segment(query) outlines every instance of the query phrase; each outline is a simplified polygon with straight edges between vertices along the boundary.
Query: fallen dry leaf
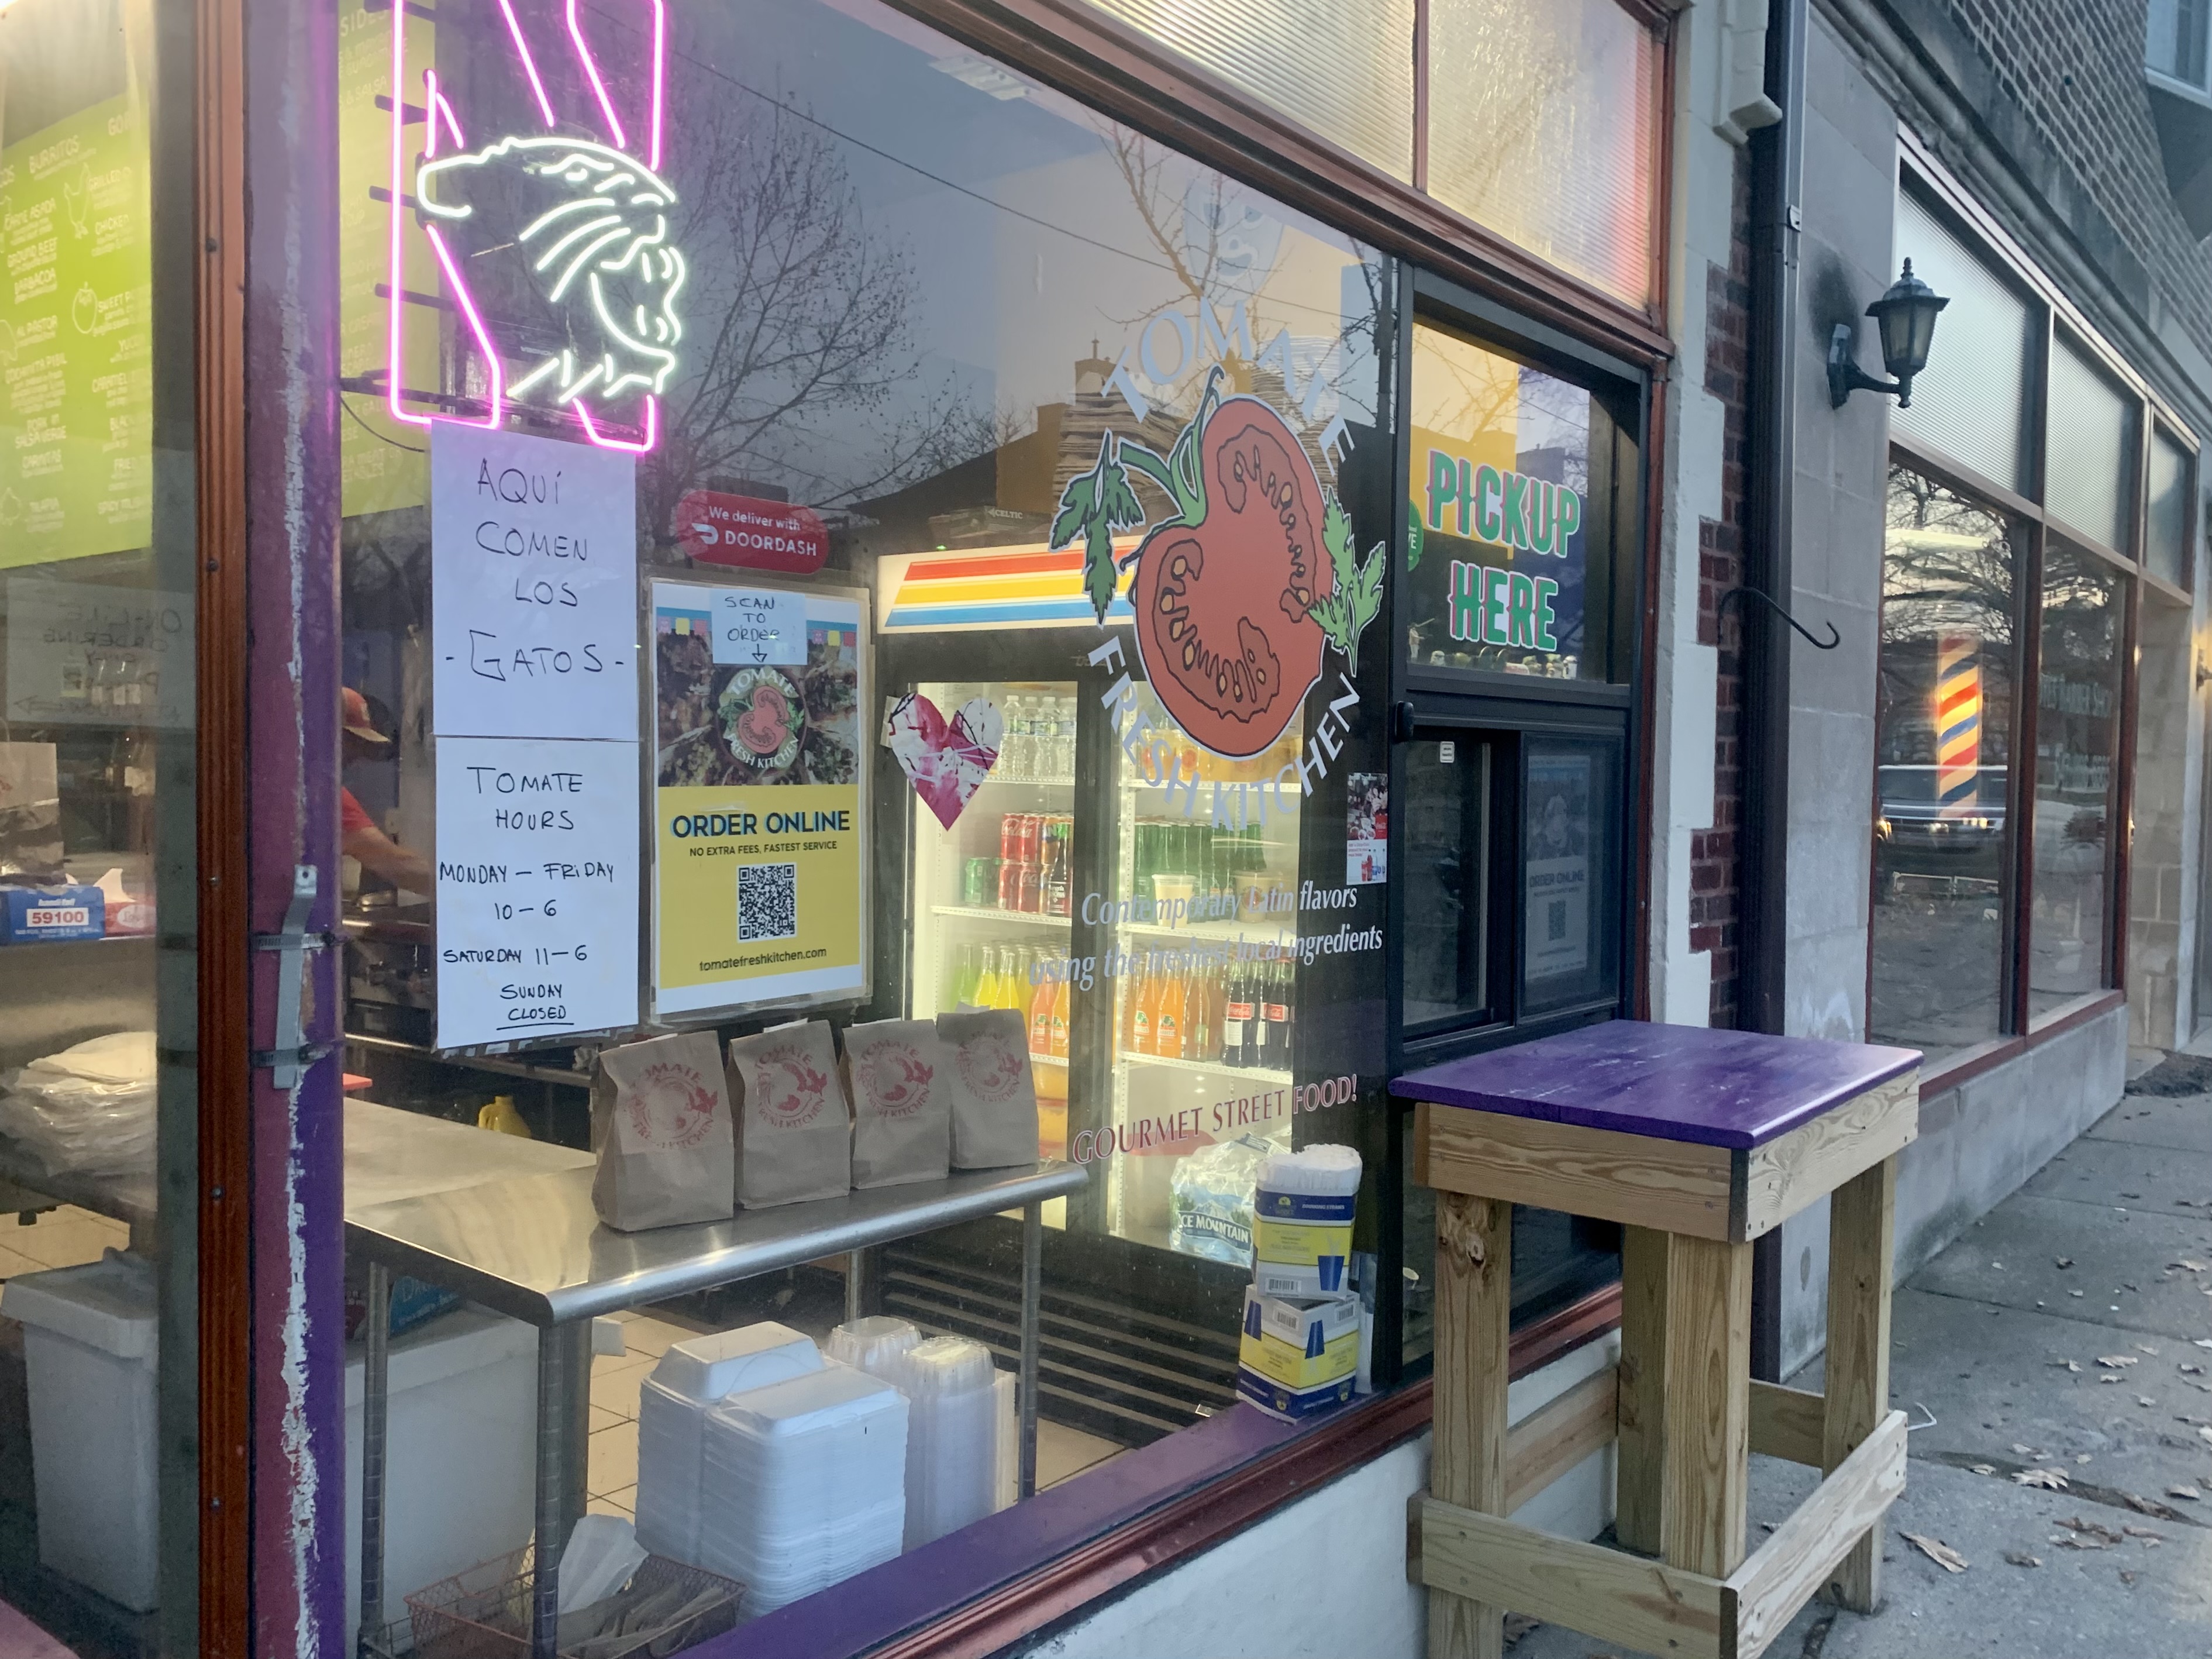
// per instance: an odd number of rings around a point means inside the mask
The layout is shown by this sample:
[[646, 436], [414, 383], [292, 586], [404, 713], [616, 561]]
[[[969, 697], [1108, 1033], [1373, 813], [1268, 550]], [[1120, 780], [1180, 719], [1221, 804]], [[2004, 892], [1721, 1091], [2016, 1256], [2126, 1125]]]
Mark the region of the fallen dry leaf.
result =
[[1955, 1574], [1966, 1571], [1970, 1565], [1958, 1552], [1942, 1540], [1921, 1534], [1904, 1531], [1900, 1534], [1905, 1540], [1947, 1571]]
[[2077, 1515], [2057, 1523], [2075, 1534], [2100, 1538], [2110, 1544], [2120, 1542], [2124, 1536], [2122, 1533], [2094, 1521], [2086, 1520]]
[[2206, 1349], [2212, 1349], [2212, 1338], [2193, 1340], [2193, 1346]]
[[2138, 1406], [2143, 1407], [2150, 1407], [2154, 1406], [2155, 1402], [2152, 1397], [2144, 1395], [2138, 1395], [2136, 1398]]
[[1984, 1463], [1979, 1463], [1969, 1466], [1970, 1472], [1981, 1475], [1990, 1475], [1996, 1473], [1995, 1466]]
[[2098, 1380], [2101, 1384], [2118, 1384], [2122, 1379], [2118, 1375], [2107, 1375], [2100, 1376]]
[[2069, 1358], [2050, 1362], [2053, 1366], [2063, 1367], [2071, 1372], [2079, 1373], [2083, 1369], [2078, 1361]]
[[2068, 1293], [2069, 1297], [2078, 1298], [2081, 1297], [2086, 1294], [2081, 1290], [2069, 1290]]
[[2118, 1577], [2125, 1585], [2131, 1586], [2136, 1582], [2138, 1572], [2124, 1569], [2118, 1571]]
[[2204, 1368], [2202, 1364], [2190, 1362], [2181, 1362], [2179, 1368], [2181, 1373], [2188, 1375], [2203, 1375]]
[[2130, 1524], [2124, 1526], [2122, 1530], [2126, 1536], [2140, 1539], [2162, 1540], [2166, 1535], [2148, 1528]]
[[2040, 1558], [2034, 1555], [2019, 1552], [2008, 1551], [2003, 1553], [2003, 1558], [2008, 1564], [2024, 1568], [2039, 1568], [2043, 1563]]
[[2207, 1264], [2189, 1259], [2184, 1258], [2168, 1265], [2195, 1273], [2202, 1273], [2208, 1271]]
[[2084, 1551], [2102, 1550], [2112, 1547], [2108, 1541], [2092, 1536], [2087, 1538], [2059, 1534], [2052, 1537], [2049, 1541], [2057, 1547]]
[[2157, 1357], [2160, 1352], [2155, 1346], [2140, 1342], [2131, 1344], [2135, 1351], [2142, 1354]]
[[2130, 1355], [2108, 1355], [2098, 1357], [2096, 1362], [2099, 1365], [2114, 1369], [2119, 1369], [2136, 1365], [2140, 1363], [2139, 1358]]
[[2196, 1486], [2189, 1484], [2175, 1484], [2168, 1486], [2165, 1491], [2167, 1496], [2194, 1502], [2202, 1500], [2202, 1493]]
[[2062, 1270], [2070, 1268], [2074, 1264], [2073, 1258], [2063, 1257], [2055, 1258], [2056, 1267]]
[[2069, 1486], [2068, 1477], [2058, 1469], [2037, 1468], [2017, 1472], [2012, 1477], [2013, 1483], [2025, 1486], [2054, 1490], [2065, 1490]]
[[1504, 1620], [1504, 1640], [1506, 1645], [1515, 1644], [1537, 1626], [1538, 1620], [1522, 1614], [1507, 1613]]
[[2010, 1449], [2015, 1455], [2036, 1458], [2039, 1458], [2048, 1455], [2021, 1443], [2013, 1443]]
[[2075, 1460], [2077, 1466], [2085, 1466], [2092, 1461], [2092, 1455], [2087, 1454], [2077, 1455]]
[[2209, 1443], [2212, 1443], [2212, 1427], [2201, 1427], [2197, 1431], [2199, 1437]]

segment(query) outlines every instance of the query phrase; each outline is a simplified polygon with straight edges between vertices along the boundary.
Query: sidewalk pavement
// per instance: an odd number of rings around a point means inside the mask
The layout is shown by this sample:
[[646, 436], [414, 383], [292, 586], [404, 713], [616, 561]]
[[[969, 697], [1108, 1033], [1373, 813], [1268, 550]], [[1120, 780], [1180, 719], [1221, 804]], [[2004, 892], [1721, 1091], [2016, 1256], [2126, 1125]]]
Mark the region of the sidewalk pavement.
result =
[[[2016, 1659], [2187, 1659], [2212, 1655], [2212, 1091], [2172, 1097], [2136, 1091], [1896, 1291], [1893, 1322], [1892, 1399], [1917, 1426], [1911, 1434], [1907, 1486], [1883, 1528], [1884, 1604], [1865, 1617], [1816, 1600], [1766, 1650], [1775, 1659], [1947, 1659], [1982, 1653]], [[1815, 1472], [1757, 1455], [1752, 1461], [1751, 1547], [1816, 1484]], [[1632, 1659], [1619, 1648], [1540, 1625], [1509, 1646], [1510, 1659]], [[2212, 1066], [2176, 1057], [2130, 1085], [2132, 1090], [2212, 1086]], [[1954, 1552], [1964, 1570], [1947, 1571], [1905, 1534]], [[1790, 1381], [1800, 1389], [1820, 1387], [1818, 1361]]]

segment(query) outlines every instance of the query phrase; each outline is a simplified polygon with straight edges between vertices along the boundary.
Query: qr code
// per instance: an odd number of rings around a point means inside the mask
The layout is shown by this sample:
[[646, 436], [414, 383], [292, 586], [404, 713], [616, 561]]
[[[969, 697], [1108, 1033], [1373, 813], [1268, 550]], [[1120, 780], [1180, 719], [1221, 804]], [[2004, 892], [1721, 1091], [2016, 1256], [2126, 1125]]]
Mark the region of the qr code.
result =
[[797, 934], [796, 866], [793, 863], [738, 866], [738, 938], [740, 943], [794, 938]]
[[1565, 900], [1550, 901], [1547, 906], [1547, 942], [1561, 942], [1566, 939], [1568, 932], [1568, 905]]

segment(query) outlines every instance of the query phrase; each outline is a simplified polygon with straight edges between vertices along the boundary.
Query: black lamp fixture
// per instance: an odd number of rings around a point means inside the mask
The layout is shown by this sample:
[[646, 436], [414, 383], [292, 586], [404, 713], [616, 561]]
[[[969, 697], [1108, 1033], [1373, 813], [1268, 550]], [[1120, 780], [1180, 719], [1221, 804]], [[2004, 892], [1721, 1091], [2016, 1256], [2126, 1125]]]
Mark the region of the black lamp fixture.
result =
[[1911, 259], [1905, 260], [1900, 278], [1867, 308], [1867, 314], [1876, 320], [1885, 367], [1894, 379], [1887, 382], [1868, 375], [1857, 367], [1855, 352], [1856, 330], [1850, 323], [1838, 323], [1832, 330], [1827, 368], [1832, 407], [1841, 408], [1854, 390], [1865, 389], [1898, 396], [1899, 408], [1910, 407], [1911, 380], [1926, 368], [1937, 314], [1951, 302], [1914, 276]]

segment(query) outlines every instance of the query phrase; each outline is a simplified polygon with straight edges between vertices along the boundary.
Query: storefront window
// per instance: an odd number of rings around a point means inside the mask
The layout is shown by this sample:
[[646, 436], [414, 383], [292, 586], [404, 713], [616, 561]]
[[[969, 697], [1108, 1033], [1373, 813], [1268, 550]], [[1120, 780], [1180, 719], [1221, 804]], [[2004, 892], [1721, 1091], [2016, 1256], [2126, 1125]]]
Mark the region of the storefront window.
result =
[[1893, 411], [1893, 425], [1899, 434], [1951, 458], [2004, 489], [2026, 495], [2030, 490], [2027, 417], [2032, 370], [2031, 336], [2041, 328], [2023, 297], [1913, 194], [1900, 189], [1896, 205], [1895, 237], [1899, 257], [1911, 258], [1917, 276], [1951, 300], [1942, 314], [1943, 350], [1950, 361], [1974, 364], [1972, 375], [1930, 375], [1916, 381], [1911, 406]]
[[1639, 305], [1649, 298], [1661, 48], [1652, 32], [1613, 0], [1437, 0], [1430, 13], [1429, 188], [1442, 202], [1624, 301]]
[[[139, 0], [22, 0], [0, 12], [0, 207], [8, 280], [0, 288], [0, 1598], [79, 1653], [190, 1651], [196, 1632], [198, 1522], [194, 1074], [195, 1012], [194, 658], [191, 276], [162, 252], [194, 246], [190, 102], [162, 96], [172, 58], [157, 46], [154, 7]], [[0, 1608], [0, 1646], [42, 1638]]]
[[2163, 430], [2155, 433], [2148, 457], [2148, 499], [2145, 530], [2145, 566], [2151, 574], [2180, 588], [2191, 587], [2193, 573], [2189, 539], [2191, 457]]
[[1971, 499], [1909, 468], [1893, 465], [1889, 483], [1879, 672], [1869, 1040], [1921, 1048], [1931, 1061], [1996, 1036], [2005, 1029], [2011, 860], [2007, 808], [2014, 666], [2014, 553], [2008, 522]]
[[2079, 532], [2119, 552], [2130, 552], [2136, 498], [2134, 457], [2138, 409], [2087, 361], [2081, 350], [2063, 338], [2054, 342], [2050, 368], [2047, 501], [2050, 510]]
[[1407, 1028], [1480, 1023], [1493, 1009], [1492, 885], [1498, 862], [1492, 845], [1494, 741], [1481, 733], [1462, 733], [1420, 740], [1409, 747], [1407, 794], [1404, 1018]]
[[2112, 831], [2120, 725], [2126, 581], [2101, 558], [2052, 540], [2044, 557], [2037, 732], [2028, 995], [2031, 1018], [2108, 985]]
[[1411, 372], [1413, 438], [1408, 473], [1408, 660], [1416, 667], [1574, 679], [1611, 677], [1619, 587], [1613, 576], [1613, 425], [1602, 401], [1584, 387], [1424, 321], [1416, 326]]
[[[1022, 1036], [1004, 1059], [1036, 1095], [1038, 1157], [1076, 1168], [1044, 1212], [1037, 1480], [1042, 1487], [1237, 1407], [1257, 1180], [1269, 1156], [1327, 1142], [1364, 1159], [1349, 1237], [1304, 1268], [1316, 1288], [1373, 1297], [1378, 1239], [1397, 1221], [1385, 1189], [1383, 939], [1393, 434], [1383, 373], [1397, 312], [1392, 267], [1370, 250], [875, 4], [675, 0], [664, 40], [626, 10], [588, 9], [580, 35], [556, 6], [451, 0], [434, 19], [358, 8], [344, 18], [348, 264], [344, 560], [349, 808], [348, 1132], [403, 1139], [441, 1118], [528, 1137], [555, 1164], [608, 1145], [610, 1097], [636, 1040], [703, 1032], [745, 1089], [749, 1055], [776, 1060], [824, 1099], [880, 1086], [854, 1028], [1010, 1014]], [[961, 1340], [988, 1382], [1019, 1343], [1022, 1226], [1001, 1215], [623, 1310], [629, 1346], [597, 1364], [581, 1502], [656, 1531], [646, 1383], [671, 1343], [769, 1319], [824, 1347], [849, 1315]], [[387, 1605], [529, 1536], [528, 1470], [501, 1465], [499, 1503], [446, 1559], [413, 1555], [388, 1576]], [[889, 1204], [944, 1179], [945, 1145], [863, 1154], [851, 1178]], [[738, 1222], [800, 1216], [836, 1172], [814, 1169], [787, 1209], [746, 1196], [769, 1176], [741, 1121]], [[394, 1431], [393, 1489], [435, 1481]], [[655, 1232], [595, 1234], [610, 1261]]]

